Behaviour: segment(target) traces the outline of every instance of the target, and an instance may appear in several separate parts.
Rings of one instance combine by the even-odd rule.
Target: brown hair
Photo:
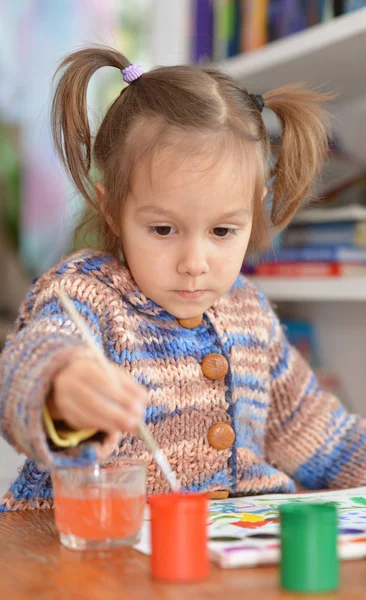
[[[327,151],[328,114],[322,105],[330,96],[305,89],[304,85],[289,85],[264,94],[265,107],[275,112],[283,126],[280,140],[270,143],[261,114],[249,93],[229,76],[218,70],[191,66],[173,66],[155,68],[124,88],[107,112],[96,135],[93,148],[86,101],[88,84],[93,74],[101,67],[115,67],[123,71],[131,62],[116,50],[105,47],[97,46],[77,51],[65,57],[54,76],[59,78],[52,105],[52,128],[56,149],[76,187],[87,202],[87,214],[84,219],[99,235],[99,244],[102,249],[118,255],[122,246],[115,227],[110,227],[108,223],[120,223],[120,212],[131,185],[134,169],[138,161],[159,145],[168,132],[176,131],[211,134],[232,139],[251,144],[251,154],[258,158],[257,163],[254,199],[254,215],[251,245],[256,248],[268,237],[268,230],[279,231],[289,223],[307,194]],[[100,172],[107,191],[108,200],[106,206],[101,207],[96,200],[93,181],[91,176],[92,158]],[[262,199],[264,188],[272,178],[273,182],[271,191],[273,198],[269,212]],[[272,150],[277,157],[274,168],[269,167]]]

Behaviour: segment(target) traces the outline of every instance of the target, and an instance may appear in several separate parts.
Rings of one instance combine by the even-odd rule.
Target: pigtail
[[[320,169],[328,150],[329,115],[323,104],[333,98],[329,95],[308,90],[301,84],[292,84],[269,92],[264,96],[265,106],[277,115],[282,125],[281,143],[273,142],[272,149],[277,158],[272,174],[274,178],[273,199],[271,213],[271,224],[278,231],[284,228],[291,220],[309,191],[311,185]]]
[[[90,128],[87,111],[87,87],[92,76],[100,67],[115,67],[121,70],[127,67],[131,63],[117,51],[100,46],[96,46],[77,51],[66,56],[55,73],[54,80],[58,79],[51,110],[52,133],[56,150],[69,175],[77,188],[89,204],[95,207],[93,195],[93,185],[89,175],[91,165],[92,143]]]

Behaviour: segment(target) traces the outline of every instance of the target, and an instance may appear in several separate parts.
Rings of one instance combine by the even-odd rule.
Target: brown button
[[[202,322],[203,318],[203,315],[199,315],[199,316],[186,319],[178,319],[179,324],[184,328],[191,329],[198,327]]]
[[[211,426],[208,432],[208,441],[210,446],[218,450],[223,450],[229,448],[234,442],[235,438],[235,434],[234,430],[230,424],[224,422],[220,422]]]
[[[214,491],[210,491],[206,493],[206,495],[209,499],[214,500],[221,499],[225,499],[229,497],[229,491],[225,490],[216,490]]]
[[[212,380],[218,380],[224,378],[228,371],[228,361],[224,356],[220,354],[212,353],[203,358],[201,366],[203,374],[208,378]]]

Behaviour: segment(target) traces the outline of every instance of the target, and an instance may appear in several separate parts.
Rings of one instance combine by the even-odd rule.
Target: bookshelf
[[[282,39],[277,40],[253,52],[233,57],[221,62],[218,66],[245,85],[250,91],[263,93],[287,83],[304,81],[311,87],[318,87],[339,93],[341,102],[351,102],[357,98],[366,95],[366,80],[363,59],[366,55],[366,7],[354,12],[338,17]]]
[[[343,302],[366,301],[366,277],[328,278],[319,278],[315,279],[309,278],[252,277],[251,280],[256,283],[269,299],[276,302],[308,302],[312,301],[317,302]]]
[[[346,152],[358,158],[361,164],[366,164],[366,80],[363,59],[366,55],[366,7],[317,25],[288,37],[273,42],[253,52],[232,57],[216,65],[235,78],[252,93],[263,93],[289,83],[304,82],[311,87],[340,94],[329,109],[335,117],[333,124]],[[251,277],[254,281],[279,310],[291,317],[307,319],[313,323],[318,334],[321,355],[326,365],[341,378],[350,409],[366,417],[366,404],[364,394],[366,386],[366,370],[364,366],[366,347],[365,325],[366,321],[366,278],[299,278]],[[334,173],[330,173],[330,178],[334,183]]]

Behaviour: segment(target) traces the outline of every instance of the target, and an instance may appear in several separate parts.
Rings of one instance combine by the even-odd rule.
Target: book
[[[345,0],[333,0],[333,5],[334,15],[335,17],[340,16],[345,13],[345,4],[346,4]]]
[[[218,62],[227,58],[229,54],[230,41],[235,34],[234,20],[235,10],[235,4],[234,0],[213,0],[214,12],[214,25],[213,29],[214,33],[213,56],[213,59]]]
[[[275,251],[271,250],[264,253],[261,258],[261,262],[266,263],[281,263],[314,262],[347,263],[366,263],[366,248],[353,248],[341,246],[326,246],[322,247],[310,246],[301,246],[297,247],[282,247]]]
[[[267,31],[267,21],[269,0],[247,0],[242,3],[242,31],[241,48],[243,52],[249,52],[261,47],[266,44],[268,40]]]
[[[238,8],[236,0],[228,0],[226,7],[225,23],[226,29],[226,58],[238,53],[240,49],[239,45],[240,41],[238,37],[239,33],[238,27],[236,21],[237,16],[238,18]],[[239,16],[240,19],[240,13]]]
[[[341,560],[360,559],[366,557],[366,528],[365,523],[366,487],[338,491],[310,492],[299,494],[278,494],[258,496],[249,496],[210,501],[208,513],[207,542],[210,560],[222,568],[253,567],[265,564],[277,564],[280,559],[280,540],[279,507],[286,503],[334,503],[338,510],[338,552]],[[140,542],[133,548],[147,555],[151,555],[150,518],[149,506],[147,507],[140,535]]]
[[[263,277],[303,278],[349,277],[359,277],[366,276],[366,264],[331,263],[319,262],[297,263],[267,263],[257,265],[252,272],[253,275]]]
[[[307,3],[306,11],[307,17],[307,26],[309,27],[314,25],[320,22],[321,20],[321,9],[322,11],[321,3],[317,0],[308,0]]]
[[[346,13],[355,11],[366,6],[366,1],[364,0],[345,0],[344,11]]]
[[[350,204],[350,205],[331,208],[319,208],[321,207],[304,209],[295,216],[293,223],[310,223],[321,222],[326,223],[338,221],[361,221],[366,220],[366,206],[359,204]]]
[[[237,55],[241,52],[241,37],[242,15],[242,0],[234,0],[232,11],[232,26],[230,30],[228,45],[228,55],[229,57]]]
[[[214,0],[195,0],[194,7],[194,24],[193,47],[193,62],[196,64],[207,62],[211,60],[213,55],[213,39],[214,15],[213,4]]]
[[[321,246],[338,245],[354,247],[366,247],[366,221],[356,222],[350,221],[348,222],[318,223],[303,225],[293,225],[283,232],[282,239],[282,244],[287,247],[296,246]]]
[[[366,3],[365,0],[332,0],[333,6],[334,16],[340,16],[346,13],[352,12],[361,8],[365,7]]]
[[[334,17],[333,0],[319,0],[319,7],[320,21],[323,22],[327,21],[330,19]]]
[[[287,36],[307,28],[307,4],[306,0],[270,0],[268,11],[268,36],[271,41]]]

